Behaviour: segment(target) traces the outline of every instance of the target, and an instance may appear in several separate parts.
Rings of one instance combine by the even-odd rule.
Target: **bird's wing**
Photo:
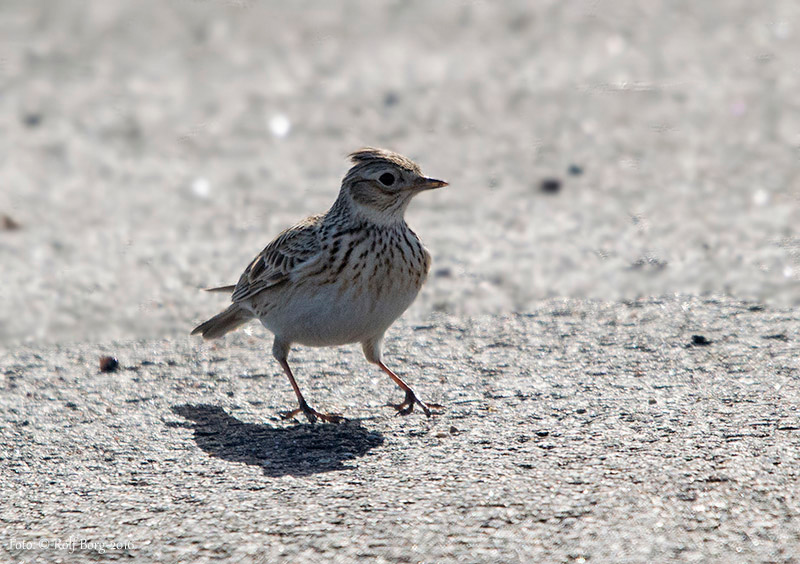
[[[314,216],[284,231],[263,250],[256,257],[245,270],[241,276],[233,291],[232,302],[239,302],[247,299],[267,289],[280,284],[288,280],[294,270],[318,257],[321,253],[322,246],[320,241],[319,226],[321,216]]]

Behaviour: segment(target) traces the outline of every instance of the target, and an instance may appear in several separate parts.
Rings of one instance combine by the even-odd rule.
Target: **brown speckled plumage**
[[[315,346],[331,346],[360,341],[367,360],[376,364],[394,380],[406,394],[404,402],[395,406],[400,414],[411,414],[416,404],[430,417],[430,406],[419,400],[411,388],[384,365],[381,357],[383,336],[391,323],[411,304],[427,277],[431,260],[420,240],[404,221],[404,212],[411,199],[421,191],[446,186],[446,182],[422,176],[418,165],[402,155],[381,149],[365,148],[351,154],[352,167],[343,180],[338,198],[327,213],[310,217],[278,235],[246,268],[232,292],[232,303],[228,309],[197,327],[192,333],[215,339],[256,317],[275,334],[273,354],[286,372],[301,407],[288,413],[287,417],[303,412],[309,420],[339,421],[340,416],[320,414],[305,402],[288,364],[288,353],[293,343]]]

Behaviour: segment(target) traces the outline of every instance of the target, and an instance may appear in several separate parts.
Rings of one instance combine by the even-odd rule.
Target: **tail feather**
[[[253,317],[251,313],[243,309],[237,304],[233,304],[224,311],[201,324],[194,329],[191,333],[192,335],[201,334],[206,339],[214,339],[222,336],[229,332],[234,330],[248,321]]]
[[[205,288],[204,291],[209,292],[219,292],[232,293],[236,287],[236,285],[229,285],[225,286],[209,288]]]

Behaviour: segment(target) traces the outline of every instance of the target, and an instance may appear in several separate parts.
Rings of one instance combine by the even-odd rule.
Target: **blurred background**
[[[450,188],[416,198],[406,218],[435,256],[431,279],[405,319],[422,320],[436,310],[458,315],[524,311],[542,299],[628,300],[670,294],[728,294],[748,302],[800,304],[800,4],[794,1],[702,3],[579,0],[538,2],[416,1],[271,2],[258,0],[0,1],[0,347],[24,341],[68,343],[90,339],[179,337],[223,306],[226,297],[199,292],[205,286],[234,283],[251,258],[281,230],[308,215],[325,211],[335,199],[350,151],[365,145],[385,146],[419,161],[425,173],[450,180]]]

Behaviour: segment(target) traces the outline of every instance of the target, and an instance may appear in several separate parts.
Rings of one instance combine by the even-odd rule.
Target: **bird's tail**
[[[191,335],[201,334],[206,339],[214,339],[222,336],[229,332],[234,330],[248,321],[253,318],[252,314],[235,303],[224,311],[201,324],[192,331]]]

